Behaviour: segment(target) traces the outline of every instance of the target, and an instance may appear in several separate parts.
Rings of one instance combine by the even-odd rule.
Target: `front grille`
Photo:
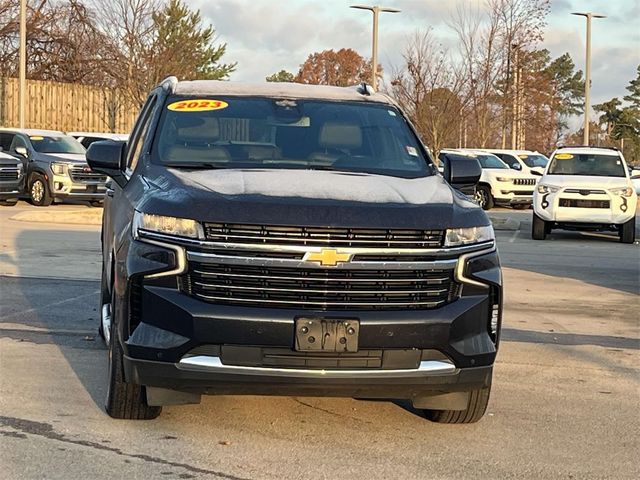
[[[102,174],[95,172],[87,171],[83,168],[70,168],[69,173],[70,177],[73,182],[82,183],[106,183],[106,177]]]
[[[610,208],[610,202],[607,200],[593,200],[571,199],[567,199],[561,198],[559,201],[559,207],[582,208],[601,208],[606,209]]]
[[[536,183],[536,179],[530,178],[532,179],[524,178],[517,178],[513,180],[514,185],[535,185]]]
[[[603,190],[595,189],[578,189],[571,188],[563,190],[565,193],[582,194],[580,195],[586,196],[590,194],[605,194],[607,193]]]
[[[336,269],[300,268],[247,265],[230,265],[203,263],[191,260],[189,266],[189,272],[184,283],[187,293],[202,300],[219,304],[306,309],[356,310],[393,309],[427,309],[439,307],[453,300],[457,294],[457,285],[452,281],[453,269],[403,270]]]
[[[444,230],[385,229],[314,227],[301,227],[206,223],[204,227],[207,240],[230,243],[278,245],[292,245],[330,247],[372,247],[383,248],[387,247],[408,248],[437,248],[443,245]]]
[[[12,168],[14,169],[0,169],[0,181],[15,181],[19,179],[18,169]]]

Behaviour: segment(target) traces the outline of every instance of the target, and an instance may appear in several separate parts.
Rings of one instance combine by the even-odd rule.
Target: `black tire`
[[[546,236],[550,232],[550,227],[547,227],[547,222],[543,220],[533,212],[532,233],[532,238],[535,240],[545,240]]]
[[[480,420],[486,411],[490,397],[491,385],[481,389],[470,391],[469,399],[466,410],[425,410],[424,412],[426,417],[433,422],[451,424],[465,424],[474,423]]]
[[[98,312],[99,323],[98,330],[99,335],[106,344],[106,340],[102,322],[102,308],[106,303],[110,301],[111,294],[107,286],[107,280],[105,272],[104,264],[102,268],[101,281],[101,288],[99,301]],[[110,345],[106,345],[108,349]]]
[[[44,177],[40,174],[33,174],[29,183],[29,195],[32,204],[36,206],[49,206],[53,203],[53,198],[49,189],[48,183]]]
[[[103,207],[104,205],[104,201],[102,200],[94,200],[89,202],[92,207]]]
[[[10,206],[8,207],[14,206],[17,204],[18,200],[16,199],[2,199],[4,200],[0,200],[0,206]]]
[[[108,379],[108,389],[105,404],[105,410],[110,417],[118,419],[139,420],[149,420],[157,418],[162,411],[162,407],[156,406],[148,406],[146,399],[146,390],[144,386],[125,382],[123,363],[123,352],[115,327],[115,318],[112,318],[109,352]]]
[[[476,195],[476,200],[479,206],[485,210],[489,210],[494,207],[495,202],[491,194],[491,191],[489,187],[483,185],[477,186]]]
[[[529,208],[529,204],[514,204],[513,207],[513,209],[520,210],[525,210]]]
[[[635,240],[635,216],[628,221],[621,225],[619,229],[619,237],[621,243],[629,244],[633,244]]]

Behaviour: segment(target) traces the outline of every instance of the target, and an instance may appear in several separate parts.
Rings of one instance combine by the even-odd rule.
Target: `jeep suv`
[[[497,205],[510,206],[517,209],[522,208],[529,208],[532,202],[534,188],[538,177],[511,169],[497,156],[481,150],[463,149],[453,149],[451,150],[442,150],[439,156],[441,160],[445,157],[457,156],[461,159],[477,159],[481,166],[482,172],[476,191],[475,198],[478,204],[485,210],[489,210]]]
[[[613,148],[577,147],[564,147],[555,151],[536,189],[534,196],[534,208],[532,228],[532,239],[543,240],[554,229],[583,230],[601,231],[608,230],[617,232],[622,243],[631,243],[635,242],[635,219],[638,197],[633,187],[631,176],[622,153]]]
[[[23,192],[24,186],[24,179],[22,162],[12,156],[0,151],[0,205],[7,206],[12,206],[17,203],[19,195]]]
[[[87,154],[90,167],[114,179],[106,198],[102,232],[101,332],[110,350],[106,411],[114,418],[145,419],[157,417],[162,405],[198,403],[202,394],[242,394],[340,396],[409,400],[438,423],[465,423],[479,421],[487,407],[501,324],[502,279],[493,230],[485,212],[450,185],[462,188],[476,183],[481,172],[477,161],[448,161],[443,179],[403,112],[386,96],[367,87],[349,88],[284,84],[240,84],[217,81],[180,81],[170,77],[151,92],[141,111],[128,143],[107,141],[92,143]]]
[[[0,131],[0,144],[2,148],[22,161],[26,177],[27,196],[35,206],[49,206],[55,200],[71,199],[88,201],[93,205],[101,205],[104,200],[106,176],[92,171],[86,163],[85,154],[86,150],[76,139],[59,131],[3,128]]]

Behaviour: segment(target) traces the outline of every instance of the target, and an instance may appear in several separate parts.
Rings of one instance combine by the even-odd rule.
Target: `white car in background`
[[[94,132],[70,132],[67,134],[75,138],[87,149],[92,143],[96,141],[107,140],[124,141],[128,141],[129,135],[127,134],[108,133]]]
[[[632,179],[623,156],[617,149],[588,147],[568,147],[557,149],[553,154],[549,164],[538,184],[534,194],[532,235],[532,239],[543,240],[554,228],[576,230],[617,231],[622,243],[633,243],[635,239],[635,218],[638,197],[632,183]]]
[[[536,151],[524,150],[489,149],[482,149],[497,156],[511,168],[522,172],[529,175],[542,174],[549,160],[546,156]]]
[[[470,157],[478,160],[482,168],[482,174],[476,190],[476,202],[485,210],[489,210],[495,205],[505,205],[517,208],[527,208],[532,204],[533,193],[538,177],[510,169],[505,163],[496,156],[485,151],[468,149],[445,149],[440,152],[440,160],[443,161],[443,157],[449,155]]]

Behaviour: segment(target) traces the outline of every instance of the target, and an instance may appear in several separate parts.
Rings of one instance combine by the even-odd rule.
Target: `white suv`
[[[465,156],[477,159],[482,167],[482,173],[476,191],[476,201],[483,209],[488,210],[495,205],[508,205],[517,208],[527,208],[531,205],[535,186],[539,176],[529,175],[512,169],[496,156],[485,151],[468,149],[447,149],[440,152],[440,160],[444,155]]]
[[[633,243],[635,239],[635,216],[638,198],[632,184],[630,175],[623,156],[617,149],[583,147],[558,148],[554,153],[534,193],[532,237],[537,240],[543,240],[553,228],[580,230],[610,230],[619,232],[620,241],[624,243]]]
[[[542,174],[549,160],[546,156],[536,151],[524,150],[485,149],[482,149],[497,156],[507,164],[511,168],[522,172],[526,174]]]

